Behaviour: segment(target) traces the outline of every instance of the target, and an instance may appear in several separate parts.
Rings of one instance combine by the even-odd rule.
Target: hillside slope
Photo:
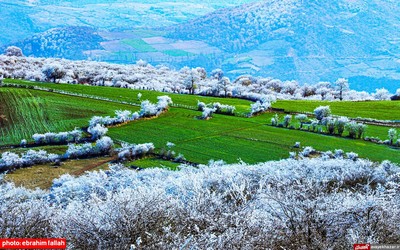
[[[268,73],[274,77],[279,77],[283,79],[295,79],[305,82],[314,82],[320,80],[333,80],[338,77],[359,77],[400,79],[399,65],[400,19],[400,3],[390,0],[375,0],[371,1],[361,0],[342,0],[333,2],[326,0],[312,1],[290,0],[267,0],[258,3],[248,4],[233,8],[220,10],[182,25],[177,26],[170,32],[169,37],[189,40],[194,38],[205,41],[231,54],[231,59],[226,61],[225,68],[232,69],[233,64],[251,71]]]
[[[247,2],[251,2],[256,0],[227,0],[215,2],[206,2],[199,0],[189,0],[185,1],[177,0],[166,1],[160,0],[143,1],[135,0],[68,0],[64,1],[48,0],[2,0],[0,3],[0,13],[2,24],[0,27],[0,46],[13,42],[25,39],[39,32],[43,32],[49,29],[53,28],[69,26],[87,26],[100,29],[112,30],[117,29],[129,29],[143,27],[156,27],[173,25],[211,12],[217,9],[229,6],[233,6]]]
[[[86,59],[87,57],[84,53],[89,50],[94,50],[101,49],[100,43],[104,40],[97,32],[97,30],[89,27],[78,27],[72,26],[68,27],[51,29],[47,31],[33,36],[15,44],[21,48],[26,56],[46,57],[72,58],[77,59]]]

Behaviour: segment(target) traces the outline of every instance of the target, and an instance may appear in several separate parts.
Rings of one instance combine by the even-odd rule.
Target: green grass
[[[190,161],[198,163],[206,163],[211,159],[222,159],[228,162],[236,162],[240,160],[251,163],[288,158],[288,152],[295,150],[291,147],[298,141],[304,146],[311,146],[322,151],[338,149],[356,152],[362,157],[377,161],[388,159],[400,163],[400,155],[398,150],[382,145],[378,145],[368,142],[318,134],[302,131],[279,128],[268,126],[273,113],[268,113],[252,118],[244,118],[231,116],[217,115],[212,119],[207,121],[195,119],[201,112],[180,108],[171,107],[168,112],[155,119],[139,120],[122,126],[109,129],[109,135],[114,139],[135,143],[153,142],[158,149],[163,148],[169,140],[177,145],[172,149],[177,153],[182,153]],[[15,80],[11,82],[29,85],[34,85],[88,95],[104,97],[117,101],[126,101],[138,103],[142,100],[148,99],[155,102],[158,95],[169,95],[176,104],[195,106],[198,99],[207,103],[218,101],[225,104],[235,105],[240,112],[248,111],[251,102],[244,100],[225,98],[216,98],[164,93],[149,91],[78,85],[37,83]],[[79,109],[71,114],[78,113],[86,118],[69,118],[76,124],[87,124],[87,120],[101,110],[103,113],[112,114],[117,109],[121,109],[117,103],[97,101],[84,98],[70,99],[74,97],[61,95],[44,91],[34,91],[37,96],[44,95],[42,98],[47,101],[46,112],[59,116],[71,108],[75,107]],[[281,105],[290,110],[298,110],[307,108],[303,111],[309,111],[320,105],[331,105],[334,114],[352,116],[357,116],[352,109],[368,108],[372,114],[379,115],[378,119],[386,119],[374,110],[387,108],[386,113],[390,116],[395,116],[397,112],[389,109],[391,102],[357,102],[353,103],[339,102],[331,103],[295,101],[279,101],[276,105]],[[370,125],[367,131],[367,136],[379,136],[382,140],[386,138],[388,128]],[[59,110],[54,110],[53,103],[61,102]],[[68,121],[68,117],[60,117],[56,119],[64,122]],[[141,100],[137,100],[137,93],[142,93]],[[81,109],[92,109],[89,113]],[[131,109],[135,107],[127,106]],[[376,109],[373,104],[377,105]]]
[[[263,115],[250,119],[219,115],[207,121],[194,119],[198,112],[173,108],[168,112],[156,119],[148,120],[141,120],[116,128],[110,129],[109,133],[113,138],[135,143],[153,142],[157,148],[162,148],[169,141],[177,145],[172,149],[178,153],[182,153],[190,161],[201,163],[206,163],[211,159],[221,159],[230,163],[236,162],[240,159],[246,162],[253,163],[287,158],[295,142],[299,141],[304,146],[312,146],[318,150],[324,151],[338,149],[342,149],[348,152],[352,151],[358,153],[361,157],[368,158],[374,161],[381,161],[387,159],[400,163],[400,151],[383,145],[378,145],[360,140],[356,140],[317,134],[302,131],[279,128],[268,126],[270,114]]]
[[[28,89],[6,88],[0,88],[0,99],[2,104],[0,111],[0,145],[17,144],[22,139],[31,140],[32,135],[36,133],[57,132],[72,130],[76,127],[83,127],[88,125],[88,121],[92,116],[99,115],[103,116],[108,115],[114,115],[115,110],[122,109],[137,110],[137,107],[115,103],[70,96],[63,95],[49,92]]]
[[[136,160],[125,164],[125,166],[130,167],[138,167],[143,169],[146,168],[167,168],[175,171],[180,164],[178,163],[173,162],[160,159],[156,158],[144,158],[142,159]]]
[[[123,39],[122,42],[123,43],[128,45],[134,48],[139,52],[157,52],[157,50],[147,43],[141,39]]]
[[[167,95],[171,97],[173,102],[177,104],[192,106],[197,106],[197,102],[198,100],[206,103],[219,102],[223,104],[231,105],[235,106],[237,111],[241,113],[248,113],[250,110],[250,101],[232,98],[224,98],[208,97],[193,95],[188,95],[142,90],[135,90],[122,88],[108,87],[91,86],[76,84],[64,84],[42,83],[26,81],[5,79],[5,83],[12,83],[30,86],[37,86],[52,89],[59,90],[88,95],[108,98],[112,100],[130,102],[140,104],[140,102],[147,99],[153,102],[157,102],[157,96]],[[138,93],[143,94],[139,101],[137,97]]]
[[[339,102],[315,101],[284,101],[279,101],[272,105],[275,108],[281,108],[286,110],[284,111],[299,112],[313,112],[316,107],[320,106],[324,106],[329,105],[333,114],[355,118],[357,117],[370,118],[382,120],[400,120],[400,101],[374,101],[352,102],[347,101]]]
[[[123,141],[137,143],[153,142],[158,150],[165,148],[168,141],[176,144],[172,148],[177,154],[182,153],[187,160],[196,163],[207,163],[212,159],[217,160],[221,159],[229,163],[241,161],[255,163],[288,158],[290,151],[297,151],[293,148],[294,142],[301,142],[301,146],[311,146],[320,151],[342,149],[347,152],[354,151],[361,157],[376,161],[389,160],[400,164],[400,150],[385,146],[359,140],[269,126],[270,120],[274,113],[267,113],[251,118],[237,116],[215,115],[211,120],[202,120],[196,119],[202,112],[178,107],[171,107],[168,111],[153,119],[142,119],[121,126],[109,128],[109,134],[116,142]],[[41,83],[6,79],[5,81],[30,86],[38,86],[80,94],[107,98],[114,101],[102,101],[89,98],[77,97],[51,92],[28,89],[4,87],[0,88],[0,146],[17,143],[24,138],[29,139],[35,133],[67,131],[77,127],[87,126],[89,119],[95,115],[113,115],[117,109],[139,110],[137,106],[119,104],[123,101],[139,104],[143,100],[148,99],[154,102],[159,95],[169,95],[176,104],[191,106],[196,106],[198,100],[208,103],[217,102],[236,106],[238,111],[242,113],[248,112],[251,102],[244,100],[228,98],[217,98],[165,93],[150,91],[63,84]],[[330,105],[334,114],[352,117],[362,116],[380,119],[391,119],[399,117],[399,102],[323,102],[301,101],[278,101],[273,107],[300,112],[312,112],[314,108],[320,105]],[[113,157],[68,161],[58,168],[47,165],[18,170],[6,177],[20,185],[32,188],[36,187],[49,188],[53,179],[64,173],[79,175],[85,170],[104,169]],[[137,166],[141,168],[162,167],[177,169],[178,164],[154,158],[147,158],[127,163],[127,166]],[[388,127],[369,125],[366,135],[386,139]],[[66,146],[46,146],[32,149],[44,149],[49,152],[60,154],[65,152]],[[28,149],[19,148],[11,149],[2,148],[0,153],[11,150],[21,154]],[[142,94],[141,100],[137,99],[138,92]],[[293,120],[294,127],[298,127],[297,121]]]
[[[193,53],[182,50],[166,50],[162,52],[167,55],[176,57],[191,56],[196,55],[194,54]]]

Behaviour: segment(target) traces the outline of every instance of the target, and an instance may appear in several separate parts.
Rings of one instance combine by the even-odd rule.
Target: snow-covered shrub
[[[344,155],[344,151],[340,149],[336,149],[334,152],[334,157],[337,159],[342,159]]]
[[[63,176],[55,181],[49,195],[53,210],[51,228],[55,236],[66,236],[71,248],[83,248],[87,249],[112,248],[124,249],[135,243],[135,247],[150,248],[178,248],[184,246],[195,249],[211,248],[216,249],[254,249],[260,246],[280,246],[285,249],[292,249],[295,241],[298,249],[350,249],[355,242],[387,243],[395,242],[400,234],[400,229],[392,224],[399,218],[400,206],[397,189],[399,184],[399,169],[391,163],[376,164],[365,160],[338,159],[293,159],[250,165],[242,163],[229,165],[223,164],[212,164],[198,168],[185,167],[180,171],[171,171],[160,169],[147,169],[139,172],[126,169],[121,166],[111,166],[110,170],[86,174],[80,177]],[[97,232],[90,235],[86,232]],[[277,230],[283,233],[277,234]]]
[[[222,104],[218,102],[216,102],[208,106],[216,109],[215,113],[224,114],[233,115],[236,108],[234,106]]]
[[[358,158],[359,157],[357,153],[351,152],[347,152],[349,153],[346,153],[347,158],[351,160],[356,161]]]
[[[75,158],[83,158],[91,156],[95,154],[94,146],[90,143],[85,143],[80,145],[76,144],[69,144],[66,152],[65,155],[66,158],[74,159]]]
[[[397,137],[397,130],[393,128],[390,128],[388,131],[388,137],[391,145],[394,144],[395,141]]]
[[[306,147],[298,154],[303,157],[308,157],[312,155],[314,153],[316,153],[316,151],[313,147],[309,146]]]
[[[342,135],[345,129],[346,125],[349,121],[350,120],[346,117],[342,117],[344,116],[337,118],[335,122],[337,123],[335,124],[338,135]]]
[[[118,154],[118,159],[121,160],[128,160],[137,158],[154,152],[155,147],[153,143],[145,143],[143,144],[124,144],[122,148]]]
[[[55,133],[53,132],[48,132],[44,134],[39,134],[37,133],[32,136],[33,141],[34,139],[35,144],[46,144],[61,143],[74,142],[78,142],[81,138],[83,133],[81,129],[75,128],[75,129],[71,131]]]
[[[198,110],[200,111],[204,111],[205,108],[208,108],[215,109],[215,113],[231,115],[234,115],[234,112],[236,108],[235,106],[228,105],[219,103],[219,102],[212,103],[206,104],[203,102],[198,101],[197,106]]]
[[[205,107],[202,113],[201,118],[202,119],[206,120],[211,118],[213,114],[216,110],[217,109],[213,108]]]
[[[38,164],[43,164],[47,163],[52,162],[61,158],[59,155],[53,154],[49,154],[43,150],[34,151],[36,150],[29,150],[26,152],[21,154],[21,156],[15,153],[11,152],[5,152],[1,155],[0,162],[0,172],[4,172],[4,171],[16,168],[27,167],[32,166]]]
[[[337,119],[331,117],[327,117],[326,120],[325,125],[326,123],[326,128],[328,133],[332,135],[333,133],[334,135],[336,125],[337,123]]]
[[[74,159],[75,158],[85,158],[93,156],[98,156],[109,155],[113,153],[114,151],[114,144],[111,138],[109,137],[103,136],[102,138],[98,139],[94,145],[92,143],[76,144],[69,144],[66,152],[65,155],[66,158]]]
[[[302,128],[304,123],[307,121],[308,117],[306,114],[297,114],[296,116],[295,114],[295,119],[299,121],[300,123],[300,129]]]
[[[178,156],[175,157],[174,162],[184,162],[186,159],[183,154],[179,153]]]
[[[311,121],[310,127],[314,133],[315,131],[316,133],[316,130],[318,126],[319,123],[318,120],[314,119]]]
[[[358,124],[354,121],[352,121],[346,124],[346,128],[349,133],[349,136],[352,138],[356,138]]]
[[[20,143],[21,148],[22,147],[26,147],[27,143],[27,140],[26,139],[22,139]]]
[[[141,103],[141,109],[139,113],[140,117],[146,117],[157,116],[163,112],[163,111],[167,110],[169,105],[172,104],[172,99],[168,96],[161,96],[157,97],[158,101],[157,105],[152,103],[148,100],[146,100]]]
[[[116,118],[116,122],[119,123],[123,123],[127,121],[131,120],[132,114],[132,112],[128,110],[118,110],[116,111],[115,112]]]
[[[108,129],[102,125],[98,123],[98,124],[93,127],[89,127],[88,130],[88,132],[92,135],[92,139],[95,140],[100,138],[104,136],[108,131]]]
[[[367,125],[366,125],[362,123],[358,123],[357,128],[357,138],[361,139],[365,133],[366,129],[367,129]]]
[[[273,126],[277,126],[278,122],[274,116],[272,119],[271,117],[271,125]]]
[[[292,119],[292,115],[285,115],[284,118],[283,122],[283,126],[287,128],[289,125]]]
[[[107,155],[112,153],[114,148],[114,144],[111,138],[106,136],[102,136],[101,138],[96,141],[95,148],[95,152],[100,155]]]
[[[19,156],[18,154],[11,152],[5,152],[3,153],[2,153],[0,161],[0,170],[4,171],[7,170],[11,167],[17,168],[23,166],[23,161]]]
[[[151,103],[149,100],[144,100],[146,101],[142,101],[141,106],[140,113],[140,117],[150,117],[155,115],[159,112],[158,111],[156,104]]]
[[[171,98],[168,96],[158,96],[157,99],[158,99],[157,106],[158,112],[160,112],[164,111],[168,109],[169,105],[173,103]]]
[[[32,136],[33,139],[36,144],[40,144],[45,143],[45,135],[43,134],[37,134],[37,133]]]
[[[200,102],[198,99],[197,108],[198,106],[198,111],[203,111],[206,106],[207,105],[203,102]]]
[[[364,134],[366,130],[367,126],[365,124],[354,122],[356,121],[352,121],[346,124],[346,129],[347,129],[349,133],[349,137],[354,138],[361,138]]]
[[[267,102],[257,101],[256,102],[251,104],[251,109],[250,113],[251,115],[255,115],[259,113],[267,111],[271,106],[271,103],[266,101]]]
[[[320,106],[315,109],[314,110],[315,118],[319,121],[321,122],[323,119],[331,115],[331,113],[330,106]]]

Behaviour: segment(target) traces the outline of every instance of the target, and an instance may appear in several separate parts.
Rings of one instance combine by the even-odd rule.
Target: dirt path
[[[96,162],[85,167],[79,170],[72,172],[71,175],[75,175],[77,176],[81,175],[87,171],[93,170],[94,169],[98,167],[116,159],[116,157],[112,157],[110,158],[109,158],[99,162]]]

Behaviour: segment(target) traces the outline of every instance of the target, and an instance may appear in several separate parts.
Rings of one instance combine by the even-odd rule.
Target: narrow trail
[[[91,164],[87,166],[86,167],[79,170],[75,171],[70,174],[75,175],[77,176],[82,174],[86,172],[94,169],[102,165],[112,161],[117,159],[116,158],[114,155],[113,157],[111,157],[102,161]]]

